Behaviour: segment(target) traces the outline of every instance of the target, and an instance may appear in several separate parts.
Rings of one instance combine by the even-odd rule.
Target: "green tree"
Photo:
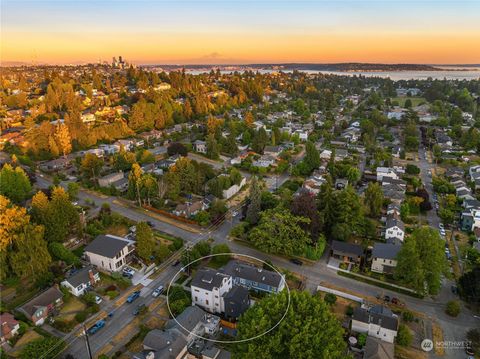
[[[460,314],[461,308],[459,301],[453,300],[452,300],[448,302],[447,303],[445,311],[447,314],[453,317],[457,317]]]
[[[207,148],[207,152],[206,154],[208,158],[214,159],[218,159],[219,157],[219,147],[217,142],[213,134],[210,134],[207,138],[206,144]]]
[[[78,183],[74,182],[69,182],[67,186],[67,191],[70,199],[72,200],[76,200],[80,189],[80,185]]]
[[[136,249],[137,253],[142,259],[146,261],[150,261],[150,257],[154,254],[155,246],[155,240],[151,229],[146,222],[139,222],[136,226]]]
[[[374,182],[370,182],[365,192],[365,203],[367,207],[368,213],[371,217],[376,217],[380,215],[384,199],[383,193],[381,187],[378,183]]]
[[[315,146],[315,144],[309,141],[306,144],[306,152],[304,160],[303,160],[307,165],[310,170],[311,171],[319,167],[321,162],[319,153]]]
[[[6,196],[12,201],[16,203],[20,203],[30,196],[30,193],[32,189],[29,179],[22,168],[18,166],[14,168],[9,164],[7,162],[0,171],[0,194]]]
[[[445,272],[447,265],[444,253],[444,243],[436,229],[428,227],[421,227],[414,230],[402,246],[397,259],[398,263],[395,269],[395,274],[396,278],[416,289],[419,292],[423,292],[425,287],[429,294],[437,294],[441,286],[441,275]]]
[[[218,264],[219,265],[224,265],[228,263],[231,258],[230,253],[232,252],[231,251],[227,244],[218,244],[212,247],[212,254],[222,254],[212,257],[212,261]]]
[[[28,343],[22,350],[20,354],[20,358],[23,359],[39,358],[43,357],[48,358],[56,358],[62,352],[65,347],[65,344],[66,343],[55,337],[43,337],[45,338],[36,339]],[[50,353],[46,357],[45,353]]]
[[[397,335],[396,339],[397,345],[398,343],[400,346],[409,347],[413,339],[413,336],[409,328],[403,324],[400,324]]]
[[[327,304],[320,298],[303,291],[292,291],[290,307],[288,304],[288,293],[284,291],[276,295],[266,297],[257,303],[243,314],[237,328],[239,340],[255,337],[260,333],[265,332],[280,322],[278,326],[268,334],[261,336],[255,340],[237,344],[232,348],[233,359],[253,358],[274,359],[278,358],[305,359],[321,359],[350,358],[346,351],[346,344],[343,338],[343,331],[340,324],[330,310]],[[286,310],[285,319],[281,320]]]
[[[469,303],[480,303],[480,266],[476,266],[470,271],[465,273],[460,277],[459,281],[460,293],[463,299]]]
[[[246,215],[246,221],[253,225],[257,223],[260,219],[261,201],[261,190],[259,182],[256,176],[253,176],[251,180],[250,186],[250,190],[248,198],[248,205]]]
[[[100,174],[101,170],[103,166],[103,160],[95,155],[91,153],[87,153],[81,162],[81,166],[80,168],[86,179],[87,178],[91,178],[95,181],[98,177]]]
[[[305,232],[303,228],[308,226],[310,220],[306,218],[292,215],[289,210],[282,208],[276,208],[262,212],[260,220],[257,226],[253,228],[249,235],[249,240],[259,249],[268,253],[276,253],[290,255],[297,253],[302,253],[306,245],[311,242],[309,235]]]

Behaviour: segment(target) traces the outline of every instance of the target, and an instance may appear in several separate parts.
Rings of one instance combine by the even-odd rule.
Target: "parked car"
[[[135,272],[132,268],[128,267],[124,267],[122,271],[122,275],[130,279],[134,277]]]
[[[457,294],[458,293],[458,289],[457,286],[453,285],[451,287],[451,291],[453,294]]]
[[[99,320],[91,327],[87,330],[88,334],[92,335],[96,333],[97,331],[105,326],[105,320]]]
[[[154,224],[150,221],[148,221],[146,222],[148,226],[153,227],[154,227]]]
[[[384,301],[386,302],[390,302],[390,296],[386,295],[384,297]]]
[[[95,302],[96,304],[100,304],[102,302],[102,298],[100,296],[96,295],[95,298]]]
[[[439,229],[444,230],[444,227],[443,223],[439,223]]]
[[[398,305],[400,302],[398,299],[399,298],[393,297],[392,296],[391,303],[394,304]]]
[[[158,288],[157,288],[152,292],[152,296],[156,298],[157,297],[163,292],[164,288],[161,284]]]
[[[136,291],[134,292],[128,297],[126,301],[128,302],[126,303],[131,303],[137,299],[140,295],[140,291]]]
[[[140,314],[146,310],[146,305],[144,304],[140,304],[142,305],[138,305],[135,310],[134,309],[133,315],[135,315],[135,316]]]
[[[180,260],[175,260],[177,261],[173,262],[172,266],[174,267],[180,264]]]
[[[300,266],[304,264],[303,263],[301,260],[295,258],[291,258],[290,261],[292,263]]]

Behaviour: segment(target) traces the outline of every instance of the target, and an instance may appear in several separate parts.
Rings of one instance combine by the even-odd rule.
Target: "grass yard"
[[[111,224],[113,225],[109,226],[105,229],[105,233],[106,233],[122,237],[124,237],[128,234],[129,230],[129,227],[125,224]]]
[[[433,340],[434,343],[441,342],[444,340],[442,328],[439,326],[437,322],[433,322],[432,324]],[[445,354],[445,350],[444,347],[440,347],[436,346],[433,348],[435,349],[435,353],[439,356],[443,356]]]
[[[39,334],[31,328],[16,342],[16,343],[14,347],[15,350],[21,348],[32,341],[38,339],[42,338],[42,335]]]
[[[398,102],[400,106],[404,107],[405,103],[406,100],[409,99],[411,100],[413,108],[423,103],[427,102],[425,98],[421,97],[393,97],[395,98],[391,98],[391,102]]]
[[[412,348],[411,347],[407,348],[397,345],[395,345],[395,358],[404,359],[425,359],[427,358],[427,354],[425,352]]]
[[[145,321],[145,325],[150,329],[159,329],[163,328],[166,322],[166,321],[163,320],[154,316],[152,316],[147,320]]]
[[[75,319],[74,318],[76,313],[82,311],[86,308],[86,304],[82,302],[78,297],[72,296],[61,308],[60,312],[58,316],[58,319],[67,320],[67,321]]]

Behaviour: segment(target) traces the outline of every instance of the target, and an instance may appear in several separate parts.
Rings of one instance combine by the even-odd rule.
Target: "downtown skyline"
[[[13,62],[63,64],[111,61],[112,56],[122,54],[124,58],[136,64],[219,64],[286,63],[291,62],[310,63],[357,62],[386,63],[461,64],[480,63],[480,48],[476,45],[480,38],[480,23],[477,15],[480,11],[480,3],[472,1],[445,1],[441,2],[421,1],[400,2],[396,1],[275,1],[247,2],[221,1],[87,1],[83,2],[65,1],[7,1],[2,1],[1,36],[1,63]]]

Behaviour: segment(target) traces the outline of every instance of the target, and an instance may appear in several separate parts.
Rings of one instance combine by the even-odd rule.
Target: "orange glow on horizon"
[[[350,31],[343,33],[309,34],[266,34],[259,36],[252,34],[236,33],[224,35],[216,33],[183,33],[167,34],[145,33],[61,33],[57,32],[45,33],[15,32],[8,35],[2,34],[1,55],[1,62],[15,61],[44,63],[64,63],[110,61],[112,57],[120,54],[129,61],[136,63],[163,63],[167,64],[210,63],[229,64],[252,63],[313,62],[321,63],[338,62],[429,63],[445,64],[454,63],[478,63],[480,59],[480,50],[477,33],[466,33],[382,34],[363,32],[354,34]]]

